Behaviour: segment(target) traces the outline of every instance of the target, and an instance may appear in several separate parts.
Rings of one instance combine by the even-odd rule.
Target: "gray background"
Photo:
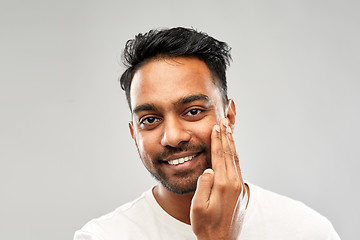
[[[127,39],[152,28],[179,26],[194,27],[229,43],[233,49],[233,63],[228,73],[230,96],[235,99],[238,111],[236,131],[237,145],[245,178],[256,184],[302,201],[329,218],[343,239],[358,239],[360,218],[359,203],[359,121],[359,66],[360,62],[359,1],[284,1],[277,0],[269,1],[93,1],[14,1],[0,1],[0,82],[0,185],[1,189],[0,208],[0,239],[71,239],[74,231],[91,219],[99,216],[136,197],[155,183],[142,165],[129,135],[127,124],[130,118],[125,99],[117,80],[123,69],[120,64],[120,53]]]

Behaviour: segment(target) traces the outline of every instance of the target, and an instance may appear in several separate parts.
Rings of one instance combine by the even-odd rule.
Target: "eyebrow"
[[[182,98],[175,102],[174,105],[177,106],[184,105],[192,102],[201,100],[204,101],[209,102],[211,101],[207,95],[202,94],[198,94],[196,95],[192,95],[185,97]]]
[[[152,104],[143,104],[138,106],[134,109],[133,113],[137,114],[138,113],[142,111],[155,111],[158,109]]]
[[[178,106],[184,105],[195,101],[205,101],[208,103],[212,102],[211,101],[210,98],[206,95],[202,94],[198,94],[196,95],[192,95],[181,98],[174,103],[173,104],[173,105]],[[143,104],[138,106],[133,110],[134,115],[135,114],[138,114],[139,112],[146,111],[157,111],[158,109],[155,105],[151,104]]]

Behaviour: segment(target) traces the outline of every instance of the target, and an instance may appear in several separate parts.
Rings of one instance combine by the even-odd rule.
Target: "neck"
[[[153,193],[156,200],[161,207],[170,215],[178,220],[187,224],[190,224],[190,211],[191,201],[194,194],[195,193],[181,194],[177,194],[170,191],[163,186],[159,183],[153,190]]]

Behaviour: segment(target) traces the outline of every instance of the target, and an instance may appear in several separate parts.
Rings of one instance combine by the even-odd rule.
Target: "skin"
[[[235,239],[241,229],[242,221],[240,208],[245,204],[242,200],[241,196],[242,191],[246,189],[242,177],[232,133],[235,121],[236,112],[234,102],[230,99],[225,107],[221,93],[215,84],[211,72],[203,61],[192,57],[178,57],[174,58],[154,58],[137,70],[133,78],[130,92],[132,112],[132,120],[129,124],[130,132],[145,167],[159,180],[159,184],[153,189],[154,196],[162,208],[173,217],[192,226],[194,232],[198,239]],[[170,165],[168,161],[184,157],[194,157],[190,161],[177,165]]]

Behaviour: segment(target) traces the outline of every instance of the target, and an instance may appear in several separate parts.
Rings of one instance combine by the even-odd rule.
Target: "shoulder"
[[[262,229],[267,234],[276,234],[281,240],[280,236],[294,236],[309,237],[312,239],[340,239],[338,238],[331,238],[330,235],[337,235],[332,225],[328,219],[309,207],[303,203],[282,195],[266,190],[252,184],[249,184],[250,188],[250,201],[245,222],[251,228],[256,225],[258,229]]]
[[[153,239],[171,239],[175,240],[196,239],[192,231],[191,226],[181,222],[166,213],[157,202],[150,189],[137,199],[121,206],[112,212],[101,217],[90,221],[81,229],[75,233],[74,240],[114,240],[123,239],[130,240]]]
[[[151,208],[146,200],[146,195],[151,194],[151,190],[147,190],[149,191],[144,192],[140,197],[131,202],[125,204],[119,207],[113,211],[109,213],[98,218],[93,219],[84,225],[80,230],[76,231],[74,236],[74,240],[94,240],[115,239],[121,236],[125,239],[141,239],[140,236],[125,236],[130,233],[134,235],[141,232],[139,228],[139,221],[146,221],[144,217],[153,216],[150,214]]]

